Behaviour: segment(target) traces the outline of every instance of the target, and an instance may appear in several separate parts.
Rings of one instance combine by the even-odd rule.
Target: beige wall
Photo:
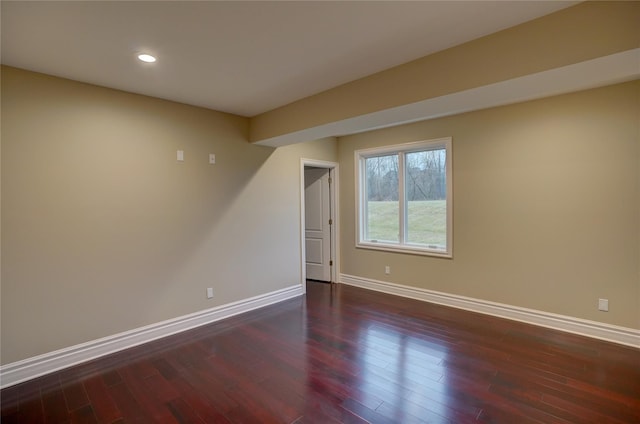
[[[515,78],[640,47],[640,2],[585,2],[563,10],[372,75],[300,100],[254,117],[251,121],[250,139],[254,142],[337,121]]]
[[[608,87],[339,138],[339,161],[341,169],[342,273],[508,304],[634,328],[640,327],[640,101],[640,81]],[[453,137],[454,233],[453,260],[355,249],[354,150],[365,148],[449,136]],[[597,311],[597,298],[609,298],[610,313]],[[384,275],[384,265],[391,265],[392,275]]]
[[[2,364],[290,286],[300,283],[299,187],[300,157],[336,161],[336,140],[305,143],[275,150],[247,143],[248,119],[5,67],[2,71],[2,251]],[[205,287],[213,287],[215,296],[211,301],[205,298]],[[176,162],[177,149],[184,150],[185,162]],[[217,164],[208,165],[208,153],[217,155]]]

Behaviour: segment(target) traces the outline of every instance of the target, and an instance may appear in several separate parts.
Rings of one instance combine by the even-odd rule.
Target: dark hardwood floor
[[[309,282],[307,297],[297,298],[125,351],[1,391],[2,423],[150,422],[169,423],[422,423],[640,423],[640,350],[510,321],[346,286]]]

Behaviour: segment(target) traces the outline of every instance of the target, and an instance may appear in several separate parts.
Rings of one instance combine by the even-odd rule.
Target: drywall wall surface
[[[254,142],[314,127],[433,98],[569,65],[640,47],[640,2],[585,2],[537,19],[416,60],[334,88],[251,118],[250,140]]]
[[[320,140],[277,150],[247,143],[248,119],[236,116],[10,68],[2,67],[2,287],[2,364],[8,363],[201,310],[300,284],[300,156],[336,161],[336,140]],[[213,287],[214,297],[207,301],[206,288]],[[184,151],[184,161],[177,161],[177,150]],[[209,164],[209,154],[216,154],[215,164]]]
[[[640,119],[640,81],[606,87],[339,138],[338,142],[341,177],[342,273],[628,327],[640,329]],[[453,137],[453,259],[384,252],[355,248],[354,150],[441,137]],[[599,298],[609,298],[610,312],[599,312],[597,308]],[[391,275],[384,275],[385,264],[391,266]]]

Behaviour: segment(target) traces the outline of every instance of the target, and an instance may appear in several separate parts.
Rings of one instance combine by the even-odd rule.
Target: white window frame
[[[447,258],[453,258],[453,191],[452,168],[452,137],[441,138],[359,150],[355,151],[356,215],[356,247],[367,249],[414,254]],[[445,149],[446,183],[446,250],[435,249],[422,245],[406,243],[404,239],[407,231],[405,224],[407,217],[407,212],[405,206],[404,180],[405,176],[404,163],[404,154],[427,150],[438,150]],[[398,174],[399,192],[399,243],[364,240],[366,221],[366,170],[365,163],[366,159],[391,154],[398,154],[399,169]]]

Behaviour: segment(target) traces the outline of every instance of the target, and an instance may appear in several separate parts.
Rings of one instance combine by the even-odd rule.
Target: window
[[[447,257],[452,257],[452,178],[451,138],[440,139],[355,151],[357,186],[357,247]]]

